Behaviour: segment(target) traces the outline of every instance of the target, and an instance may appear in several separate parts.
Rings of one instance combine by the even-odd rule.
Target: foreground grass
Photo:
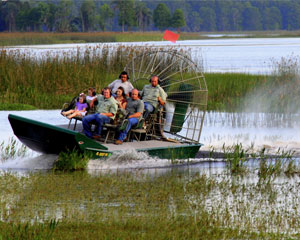
[[[297,192],[297,183],[293,181],[289,182],[257,183],[251,174],[240,177],[224,175],[185,174],[173,172],[163,175],[149,175],[137,172],[98,173],[95,177],[83,172],[70,174],[62,173],[50,173],[46,174],[38,173],[20,177],[9,173],[3,173],[0,177],[0,189],[1,193],[0,208],[0,239],[19,239],[27,233],[28,239],[40,238],[45,239],[157,239],[254,239],[260,238],[271,239],[279,239],[297,236],[300,224],[298,212],[293,210],[299,208],[300,202]]]

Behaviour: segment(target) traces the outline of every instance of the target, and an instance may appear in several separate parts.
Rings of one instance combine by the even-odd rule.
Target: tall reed
[[[262,85],[254,87],[254,91],[248,93],[245,97],[245,101],[244,106],[249,111],[274,112],[292,113],[296,113],[300,111],[300,103],[299,99],[300,91],[300,73],[299,56],[294,56],[293,55],[286,57],[282,57],[279,61],[275,60],[272,61],[273,70],[271,75],[267,77],[265,83]]]
[[[50,52],[44,57],[40,58],[35,56],[31,56],[30,53],[22,53],[19,51],[8,51],[4,50],[0,51],[0,76],[2,80],[2,84],[0,87],[0,92],[3,96],[0,100],[2,106],[9,103],[28,104],[43,109],[56,108],[60,108],[64,102],[66,102],[85,89],[91,86],[95,87],[99,93],[103,87],[104,87],[117,78],[119,74],[130,61],[133,57],[138,55],[145,51],[150,51],[152,47],[136,47],[120,45],[113,47],[105,45],[104,46],[88,47],[83,50],[78,48],[76,54],[68,53],[52,56]],[[162,64],[158,66],[158,70],[169,64],[172,59],[166,59]],[[151,61],[151,57],[146,54],[144,61]],[[180,62],[172,66],[175,70],[179,68]],[[172,48],[169,48],[165,51],[177,51]],[[180,54],[189,54],[184,52]]]
[[[22,157],[26,156],[28,149],[25,145],[21,144],[18,144],[17,140],[16,139],[12,137],[13,138],[9,138],[8,142],[6,142],[2,141],[0,144],[0,161],[5,161],[5,160],[14,158],[18,157]]]

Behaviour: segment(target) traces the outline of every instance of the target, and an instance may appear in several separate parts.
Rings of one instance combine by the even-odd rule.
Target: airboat
[[[22,143],[33,150],[47,154],[58,154],[65,151],[76,150],[83,152],[88,152],[94,158],[108,158],[113,154],[133,150],[139,152],[145,152],[152,156],[168,159],[181,159],[194,158],[202,145],[200,142],[200,138],[207,106],[207,101],[208,91],[204,75],[202,69],[195,64],[189,56],[177,50],[170,49],[166,50],[157,48],[145,48],[130,59],[124,69],[128,72],[134,87],[141,90],[145,84],[149,84],[149,80],[154,74],[160,77],[160,85],[168,95],[166,105],[158,109],[145,120],[145,124],[132,128],[127,137],[127,141],[120,145],[116,145],[113,143],[119,127],[117,124],[108,124],[104,126],[103,139],[98,141],[86,137],[83,133],[81,124],[76,120],[71,123],[63,125],[53,125],[41,122],[11,114],[8,117],[14,133]]]

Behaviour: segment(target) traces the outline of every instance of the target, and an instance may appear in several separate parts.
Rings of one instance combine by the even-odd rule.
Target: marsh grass
[[[149,41],[162,41],[164,32],[127,32],[123,33],[119,32],[108,32],[78,33],[74,32],[70,33],[49,33],[27,32],[18,32],[12,33],[2,32],[0,35],[0,46],[26,45],[41,44],[49,44],[72,43],[90,43],[101,42],[99,43],[108,42],[126,42]],[[219,31],[215,33],[211,32],[193,32],[195,33],[187,32],[181,32],[178,40],[187,40],[210,39],[217,39],[211,36],[215,34],[219,34],[221,38],[232,38],[235,34],[235,38],[254,38],[258,37],[261,38],[290,37],[296,37],[300,36],[300,31],[252,31],[250,32],[222,32],[220,35]]]
[[[64,102],[68,102],[81,91],[91,86],[95,87],[99,91],[113,81],[123,69],[133,56],[139,55],[143,51],[148,49],[121,45],[114,49],[108,46],[89,47],[82,51],[78,49],[74,56],[60,55],[52,56],[50,53],[42,59],[34,59],[35,57],[16,51],[7,51],[3,49],[0,52],[0,76],[3,83],[0,87],[1,98],[0,103],[0,108],[9,110],[18,108],[25,109],[33,107],[43,109],[60,109]],[[288,113],[299,112],[300,103],[297,99],[300,93],[299,69],[298,58],[292,57],[273,62],[274,72],[270,75],[256,75],[236,73],[206,73],[205,77],[208,90],[208,110],[212,110],[233,112],[240,111]],[[189,56],[190,52],[187,48],[181,52]],[[189,73],[183,73],[188,79]]]
[[[300,169],[299,168],[296,164],[294,156],[295,152],[293,151],[286,151],[279,148],[276,154],[272,156],[269,156],[265,154],[265,148],[263,148],[260,152],[258,156],[260,162],[259,166],[258,175],[260,179],[260,181],[265,181],[269,182],[273,180],[275,178],[283,174],[286,174],[286,176],[292,176],[299,173]]]
[[[64,103],[69,101],[80,92],[92,86],[96,88],[98,92],[118,77],[120,73],[131,59],[145,51],[147,51],[151,48],[140,47],[140,48],[121,45],[116,47],[104,46],[88,47],[83,50],[78,49],[76,53],[72,55],[57,55],[53,56],[49,54],[41,58],[17,51],[12,51],[0,50],[0,75],[2,82],[0,88],[0,92],[3,96],[0,101],[1,106],[12,106],[9,104],[27,104],[42,109],[56,109],[61,107]],[[170,59],[167,59],[159,66],[163,68],[165,64],[169,64]],[[146,55],[144,61],[151,61],[151,56]],[[179,63],[173,65],[174,69],[180,68]],[[168,51],[177,51],[170,47]]]
[[[21,144],[19,144],[15,138],[11,137],[12,138],[9,138],[8,142],[6,142],[2,141],[0,144],[0,161],[4,161],[8,159],[12,159],[18,157],[23,157],[27,155],[28,149],[25,145]]]
[[[226,148],[224,143],[223,147],[223,151],[225,160],[227,163],[227,167],[231,174],[241,174],[245,173],[246,169],[244,165],[245,161],[248,159],[250,154],[248,154],[249,150],[250,149],[245,150],[242,145],[243,144],[237,144],[233,146],[229,147]]]
[[[117,172],[113,173],[101,172],[93,176],[83,172],[64,173],[60,172],[40,173],[31,173],[26,176],[18,177],[11,173],[0,174],[0,189],[1,193],[0,204],[0,236],[20,236],[19,232],[27,232],[31,234],[28,239],[35,239],[34,236],[50,236],[54,239],[278,239],[296,237],[299,229],[299,213],[293,210],[299,208],[300,202],[297,194],[297,182],[290,182],[283,184],[274,183],[265,187],[258,186],[256,181],[247,181],[254,178],[251,174],[242,177],[223,175],[209,175],[198,173],[183,174],[175,171],[162,175],[150,175],[138,172]],[[289,202],[289,204],[278,204],[278,202]]]
[[[3,239],[7,240],[11,239],[15,240],[32,239],[43,239],[48,240],[53,239],[52,236],[54,231],[57,226],[58,222],[55,221],[57,220],[50,220],[50,222],[48,223],[37,223],[33,224],[25,223],[17,223],[19,224],[12,223],[8,223],[0,222],[0,228],[4,230],[0,233],[0,239],[2,240]]]
[[[163,32],[128,32],[124,33],[116,32],[105,32],[83,33],[38,33],[34,32],[30,33],[22,33],[0,33],[0,46],[28,45],[45,44],[77,43],[95,43],[118,42],[128,42],[151,41],[163,41]],[[207,38],[206,36],[202,36],[198,33],[181,33],[179,40],[194,40],[198,39]]]
[[[65,171],[69,171],[84,170],[87,168],[88,163],[92,156],[90,155],[92,154],[85,153],[81,153],[75,150],[73,150],[71,151],[62,152],[58,155],[58,159],[54,162],[53,170]]]
[[[294,113],[298,113],[300,108],[300,103],[298,99],[300,92],[300,73],[299,56],[292,55],[287,57],[282,57],[279,61],[272,59],[272,65],[273,69],[272,74],[267,77],[264,84],[254,88],[254,91],[248,92],[246,97],[244,105],[246,110],[250,111],[271,112]]]

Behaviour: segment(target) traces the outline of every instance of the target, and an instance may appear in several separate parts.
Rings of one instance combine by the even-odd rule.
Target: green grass
[[[37,108],[31,105],[26,104],[14,103],[0,103],[0,111],[5,110],[36,110]]]
[[[69,101],[79,93],[91,86],[96,87],[98,93],[104,87],[114,80],[130,60],[133,55],[140,53],[141,49],[133,47],[128,47],[123,45],[118,47],[114,53],[111,53],[109,47],[104,47],[100,56],[98,52],[100,47],[86,48],[83,58],[78,55],[72,58],[61,58],[57,56],[52,57],[48,56],[38,62],[19,52],[8,52],[4,50],[0,50],[0,76],[2,83],[0,87],[0,93],[2,97],[0,101],[0,109],[3,110],[31,109],[35,108],[42,109],[54,109],[61,108],[64,103]],[[300,93],[300,81],[298,59],[291,57],[274,63],[274,72],[270,75],[256,75],[236,73],[209,73],[205,74],[208,91],[208,110],[226,111],[233,112],[239,111],[278,112],[293,113],[297,112],[300,107],[300,102],[297,100]],[[198,101],[202,101],[200,96],[196,96]],[[189,73],[184,73],[188,79]]]
[[[18,157],[25,157],[27,153],[27,149],[28,150],[26,146],[22,144],[20,145],[15,138],[11,137],[13,138],[9,138],[8,142],[6,142],[2,141],[0,144],[0,162],[8,159],[12,159]]]
[[[125,42],[148,41],[162,41],[164,32],[127,32],[123,33],[119,32],[106,32],[84,33],[48,33],[26,32],[3,33],[3,31],[0,35],[0,46],[30,45],[43,44],[50,44],[73,43],[93,43],[116,42]],[[192,33],[188,32],[181,32],[178,40],[192,40],[209,39],[214,38],[208,36],[211,35],[218,34],[222,35],[229,34],[244,34],[241,36],[237,36],[234,38],[262,38],[269,37],[267,38],[282,37],[300,37],[300,31],[252,31],[250,32],[196,32]],[[222,36],[218,38],[231,38],[234,36]]]
[[[251,173],[247,173],[241,178],[234,175],[210,175],[195,173],[184,174],[174,171],[161,175],[149,175],[138,172],[119,172],[114,173],[100,172],[91,176],[85,172],[61,173],[54,172],[46,173],[32,173],[25,176],[17,176],[11,173],[2,173],[0,177],[0,189],[1,193],[0,210],[0,239],[20,239],[25,236],[29,239],[60,239],[277,239],[297,237],[299,230],[299,212],[292,210],[299,207],[300,201],[297,195],[297,181],[291,181],[285,184],[273,182],[267,185],[258,184]],[[291,198],[288,204],[275,204],[280,201],[280,196],[287,196]]]
[[[205,78],[207,83],[208,93],[208,110],[230,111],[234,112],[235,111],[242,110],[243,106],[243,100],[247,93],[253,92],[255,90],[265,86],[269,78],[268,76],[260,75],[256,75],[237,73],[206,73]]]
[[[61,152],[58,157],[58,158],[55,162],[53,168],[55,170],[64,171],[68,171],[85,170],[87,167],[88,162],[91,157],[89,154],[85,153],[80,153],[76,151],[68,151],[66,152]]]

